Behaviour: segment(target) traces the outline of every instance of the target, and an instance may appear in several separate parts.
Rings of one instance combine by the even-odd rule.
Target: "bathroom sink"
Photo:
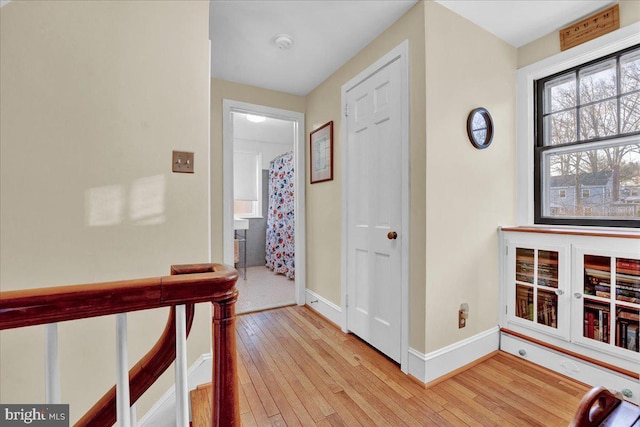
[[[248,219],[236,218],[234,216],[234,229],[237,230],[247,230],[249,227],[249,221]]]

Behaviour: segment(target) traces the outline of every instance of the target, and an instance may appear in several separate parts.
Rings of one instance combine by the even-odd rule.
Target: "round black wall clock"
[[[486,108],[476,108],[470,112],[467,121],[467,133],[470,141],[475,148],[480,149],[485,149],[491,144],[493,136],[493,120]]]

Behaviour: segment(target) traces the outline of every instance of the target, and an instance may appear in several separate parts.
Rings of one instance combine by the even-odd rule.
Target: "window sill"
[[[585,236],[606,237],[624,238],[635,239],[640,239],[640,230],[621,230],[599,229],[572,227],[543,226],[516,226],[512,227],[500,227],[501,231],[531,233],[552,234],[575,235]]]

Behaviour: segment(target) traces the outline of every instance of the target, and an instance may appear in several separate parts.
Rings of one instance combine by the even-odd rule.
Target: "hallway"
[[[468,369],[427,388],[402,373],[397,365],[353,335],[344,333],[306,307],[293,306],[279,309],[237,316],[237,338],[241,415],[243,426],[405,426],[567,426],[588,387],[503,352],[497,352]],[[194,404],[194,427],[207,422]],[[204,391],[202,398],[208,407],[210,400]]]

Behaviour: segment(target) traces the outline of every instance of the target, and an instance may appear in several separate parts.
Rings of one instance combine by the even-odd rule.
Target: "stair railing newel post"
[[[235,322],[236,318],[235,311],[235,305],[238,296],[238,292],[234,285],[229,292],[212,300],[213,310],[213,326],[212,330],[213,348],[212,384],[213,388],[212,399],[212,413],[211,422],[213,427],[225,427],[240,426],[239,390],[238,385]]]

